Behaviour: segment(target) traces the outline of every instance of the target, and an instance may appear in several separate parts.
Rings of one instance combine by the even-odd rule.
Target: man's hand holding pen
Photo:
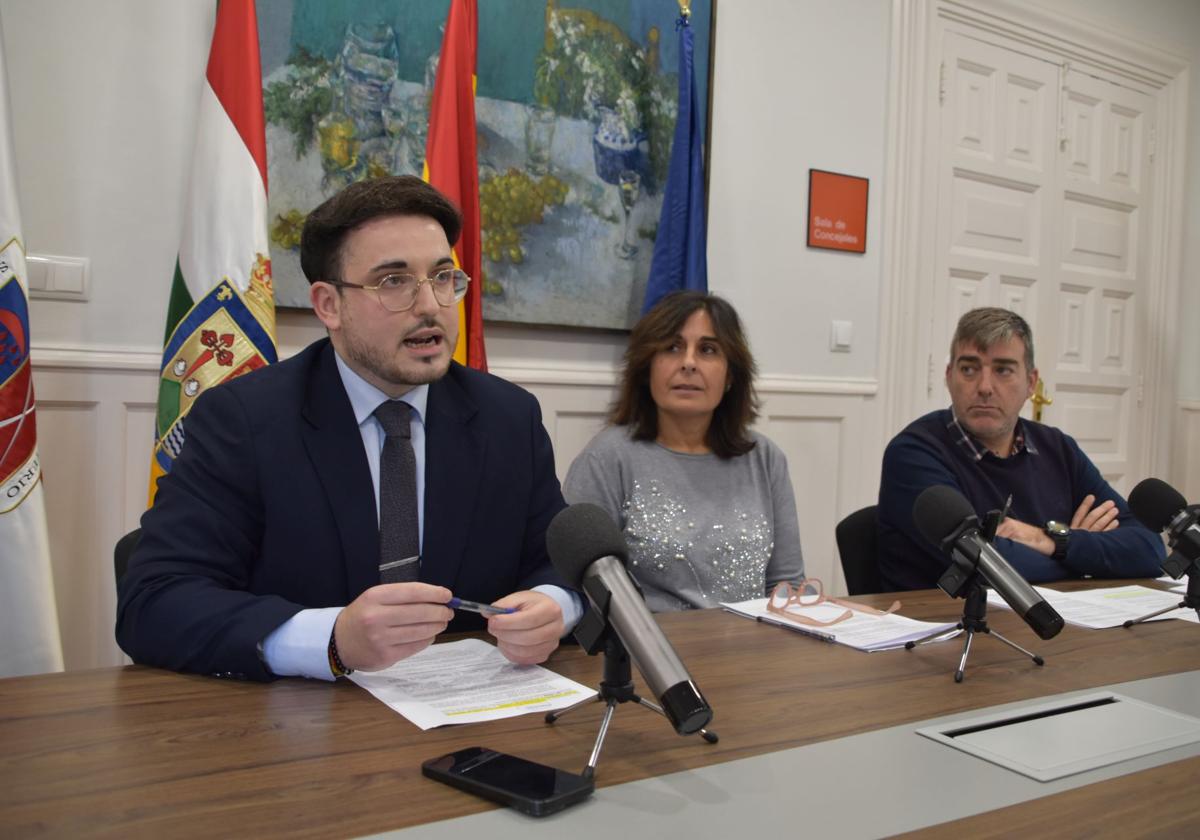
[[[381,670],[428,647],[446,627],[456,609],[479,613],[488,619],[487,631],[495,637],[500,651],[515,664],[537,664],[543,662],[557,646],[564,629],[562,611],[552,598],[538,592],[524,591],[511,594],[490,605],[458,598],[444,587],[415,582],[384,584],[367,589],[338,615],[334,632],[341,662],[349,669],[367,671]]]
[[[493,606],[515,608],[515,613],[488,616],[487,631],[496,638],[498,647],[505,657],[517,665],[540,664],[556,649],[565,630],[561,607],[551,598],[539,592],[520,590],[496,601]]]
[[[413,582],[383,584],[367,589],[338,615],[334,631],[338,653],[343,664],[351,670],[375,671],[385,668],[428,647],[446,627],[454,613],[447,605],[452,593],[444,587],[423,583]]]

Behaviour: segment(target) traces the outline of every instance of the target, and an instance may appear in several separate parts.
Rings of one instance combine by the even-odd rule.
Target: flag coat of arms
[[[220,0],[201,98],[189,196],[179,252],[172,283],[161,367],[149,495],[152,504],[158,479],[169,471],[185,440],[186,416],[195,400],[205,389],[275,361],[274,301],[267,232],[267,165],[257,25],[253,0]]]

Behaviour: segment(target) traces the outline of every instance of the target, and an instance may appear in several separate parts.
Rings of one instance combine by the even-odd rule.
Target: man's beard
[[[449,367],[450,355],[446,354],[438,357],[411,360],[406,367],[397,362],[395,346],[385,347],[363,341],[351,330],[345,330],[343,334],[348,359],[380,381],[395,386],[415,386],[434,382],[445,375]],[[420,329],[435,328],[439,326],[434,319],[425,319],[422,323],[413,327],[408,334]],[[447,343],[448,337],[443,335],[441,340]]]

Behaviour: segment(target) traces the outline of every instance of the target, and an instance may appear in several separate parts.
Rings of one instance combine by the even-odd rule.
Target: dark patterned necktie
[[[374,412],[386,435],[380,458],[379,490],[380,574],[381,583],[418,581],[419,559],[419,534],[415,456],[411,445],[410,406],[403,401],[390,400],[381,404]]]

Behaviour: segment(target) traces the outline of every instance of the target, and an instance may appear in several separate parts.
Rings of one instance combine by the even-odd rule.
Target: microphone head
[[[1177,514],[1187,506],[1186,499],[1167,483],[1156,478],[1147,478],[1137,484],[1130,493],[1128,501],[1131,511],[1146,527],[1156,532],[1162,532]]]
[[[581,588],[584,573],[591,564],[602,557],[613,556],[618,558],[624,563],[627,558],[627,545],[624,537],[608,513],[598,506],[587,503],[579,503],[570,506],[559,512],[551,522],[546,533],[547,547],[553,567],[570,586],[577,589]]]
[[[975,511],[963,495],[953,488],[945,485],[933,485],[924,490],[917,498],[914,504],[912,514],[915,525],[922,535],[935,546],[941,546],[943,540],[951,534],[967,519],[976,516]]]
[[[714,712],[696,687],[689,679],[670,688],[658,697],[666,714],[679,735],[692,734],[701,730],[711,721]]]
[[[1045,600],[1038,600],[1023,616],[1024,620],[1037,634],[1042,640],[1049,640],[1058,634],[1064,627],[1064,620],[1058,612]]]

